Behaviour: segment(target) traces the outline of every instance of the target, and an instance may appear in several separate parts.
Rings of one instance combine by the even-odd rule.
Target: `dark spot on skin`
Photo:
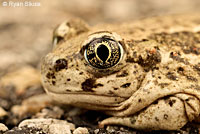
[[[144,60],[142,56],[137,57],[140,59],[136,62],[139,64],[144,67],[151,68],[155,66],[157,64],[161,62],[161,55],[158,49],[159,48],[154,47],[156,48],[150,49],[152,50],[147,50],[146,53],[147,56]]]
[[[199,85],[195,85],[195,88],[193,89],[200,90],[200,86]]]
[[[72,79],[68,78],[67,81],[70,81]]]
[[[156,67],[156,66],[151,69],[153,70],[159,70],[159,67]]]
[[[200,90],[200,85],[191,85],[187,88],[195,89],[196,90]]]
[[[157,100],[152,103],[153,104],[155,105],[158,104],[158,100]]]
[[[122,63],[118,63],[119,66],[124,65]]]
[[[194,54],[199,55],[200,53],[200,48],[199,48],[192,46],[191,47],[184,49],[183,50],[184,53],[187,54],[193,53]]]
[[[172,72],[168,72],[167,74],[167,78],[173,80],[178,80],[178,77]]]
[[[49,80],[51,77],[50,73],[47,73],[46,76]]]
[[[140,88],[144,79],[144,76],[142,75],[140,75],[137,77],[136,78],[138,82],[137,87],[138,90]]]
[[[137,72],[138,71],[133,71],[133,74],[136,74]]]
[[[54,67],[55,71],[57,72],[63,69],[67,69],[68,68],[68,64],[67,60],[63,59],[59,59],[57,60],[56,61]]]
[[[96,81],[95,79],[91,78],[87,79],[80,85],[82,85],[82,89],[87,92],[95,92],[91,89],[93,88]]]
[[[159,121],[158,117],[155,117],[155,120],[158,121]]]
[[[104,85],[100,83],[96,84],[96,79],[92,78],[88,78],[90,79],[86,79],[81,85],[82,85],[82,89],[87,92],[94,92],[94,90],[91,90],[94,88],[101,87]]]
[[[54,81],[52,81],[52,84],[55,85],[57,83]]]
[[[134,65],[134,68],[137,69],[137,67],[138,66]]]
[[[143,101],[140,99],[142,98],[138,99],[138,101],[139,103]]]
[[[193,66],[194,70],[195,69],[198,73],[200,77],[200,63],[198,63],[198,64]]]
[[[172,107],[173,105],[176,101],[177,100],[169,100],[168,104]]]
[[[47,78],[50,79],[55,79],[56,78],[54,74],[55,73],[48,72],[46,75]]]
[[[164,119],[168,120],[166,119],[168,119],[168,115],[166,114],[164,114]]]
[[[83,73],[84,72],[80,72],[79,75],[82,75]]]
[[[116,77],[124,77],[128,76],[128,72],[127,71],[123,71],[121,74],[117,74]]]
[[[169,70],[169,67],[167,66],[164,67],[168,70]]]
[[[161,76],[158,76],[159,79],[161,79]]]
[[[130,86],[132,84],[130,83],[126,83],[120,86],[123,88],[126,88]]]
[[[137,52],[134,51],[132,54],[133,55],[127,55],[126,62],[132,63],[136,63],[136,59],[133,58],[137,57]],[[132,45],[131,46],[132,48]]]
[[[198,81],[198,79],[192,76],[187,75],[184,71],[184,68],[182,67],[178,67],[177,71],[178,70],[177,72],[182,75],[186,77],[187,79],[188,80],[196,82]]]
[[[186,99],[185,100],[185,101],[189,101],[191,99],[188,98]]]
[[[114,80],[108,80],[107,83],[109,83],[116,82]]]
[[[200,71],[200,63],[196,65],[195,64],[194,68],[199,71]]]
[[[148,41],[150,40],[147,39],[142,39],[143,42]],[[143,30],[144,30],[144,29],[143,28]]]
[[[131,124],[135,124],[136,120],[137,119],[131,118],[130,119]]]
[[[158,80],[156,79],[152,81],[154,82],[153,83],[156,85],[158,85]],[[149,80],[148,83],[150,82]]]
[[[112,94],[110,95],[114,94],[110,89],[108,93],[108,94]]]
[[[168,83],[159,83],[159,86],[162,88],[164,88],[170,84]]]
[[[101,87],[104,85],[100,83],[97,84],[96,85],[95,83],[94,88]]]
[[[184,68],[180,67],[178,67],[178,72],[183,72],[184,70]]]
[[[67,92],[71,92],[71,90],[69,89],[64,90]]]
[[[117,90],[120,88],[115,88],[115,87],[112,89]]]
[[[127,56],[126,62],[132,63],[136,63],[135,62],[134,58],[133,58],[129,56]]]
[[[137,57],[137,53],[138,52],[134,51],[132,56],[135,57]]]
[[[186,76],[187,79],[191,81],[197,82],[198,80],[192,76]]]
[[[172,58],[172,59],[177,61],[180,62],[181,62],[187,65],[190,63],[183,58],[181,58],[181,56],[180,52],[171,52],[170,54],[170,58]]]

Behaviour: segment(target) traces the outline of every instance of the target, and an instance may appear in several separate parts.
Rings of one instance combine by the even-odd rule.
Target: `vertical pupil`
[[[99,46],[98,46],[97,50],[97,54],[100,59],[104,62],[106,61],[109,55],[109,51],[107,47],[105,45],[101,45]]]

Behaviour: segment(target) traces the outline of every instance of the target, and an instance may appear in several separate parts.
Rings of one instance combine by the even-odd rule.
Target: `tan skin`
[[[89,27],[82,21],[78,19],[69,20],[58,26],[54,32],[54,48],[43,60],[41,69],[43,86],[48,94],[55,100],[61,103],[72,105],[88,109],[103,111],[111,117],[100,122],[100,127],[111,124],[122,125],[137,129],[148,130],[177,130],[184,126],[186,123],[198,118],[200,111],[200,34],[200,24],[198,24],[200,17],[193,15],[182,15],[178,16],[173,16],[158,18],[153,18],[137,21],[132,23],[116,24],[106,24],[93,27]]]

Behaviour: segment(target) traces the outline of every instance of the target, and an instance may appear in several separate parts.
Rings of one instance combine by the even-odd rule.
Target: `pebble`
[[[43,132],[43,130],[35,128],[31,128],[25,127],[21,128],[15,127],[14,128],[10,130],[5,132],[4,134],[45,134],[47,133]]]
[[[61,124],[53,124],[49,125],[49,133],[52,134],[71,134],[70,127],[69,125]]]
[[[0,118],[4,117],[4,116],[8,115],[8,114],[1,106],[0,109]]]
[[[44,93],[45,94],[41,94],[30,97],[24,100],[23,101],[21,105],[15,105],[11,108],[11,112],[16,115],[20,117],[22,117],[28,114],[28,113],[31,114],[35,114],[41,110],[42,109],[52,104],[52,100],[51,99],[48,95]]]
[[[73,131],[73,134],[89,134],[88,129],[83,127],[79,127]]]
[[[40,111],[40,112],[33,116],[35,118],[49,118],[60,119],[63,114],[64,114],[64,110],[57,106],[53,106],[51,107],[45,108]]]
[[[94,130],[94,134],[98,134],[100,130],[99,129],[95,129],[97,130]]]
[[[3,125],[5,124],[0,123],[0,132],[4,132],[8,130],[7,126]]]
[[[66,122],[68,121],[54,119],[48,118],[50,119],[46,119],[40,118],[42,119],[28,119],[21,122],[18,127],[21,128],[25,127],[25,126],[29,128],[43,129],[41,130],[44,132],[50,134],[71,134],[71,130],[74,130],[75,128],[74,124],[70,123]]]

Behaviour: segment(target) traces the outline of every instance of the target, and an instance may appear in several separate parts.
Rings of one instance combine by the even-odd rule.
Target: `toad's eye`
[[[104,69],[112,67],[119,63],[119,62],[123,55],[123,49],[121,45],[118,41],[115,41],[115,40],[108,37],[99,37],[101,38],[96,38],[94,39],[86,45],[86,48],[84,54],[86,61],[92,66],[99,69]]]

